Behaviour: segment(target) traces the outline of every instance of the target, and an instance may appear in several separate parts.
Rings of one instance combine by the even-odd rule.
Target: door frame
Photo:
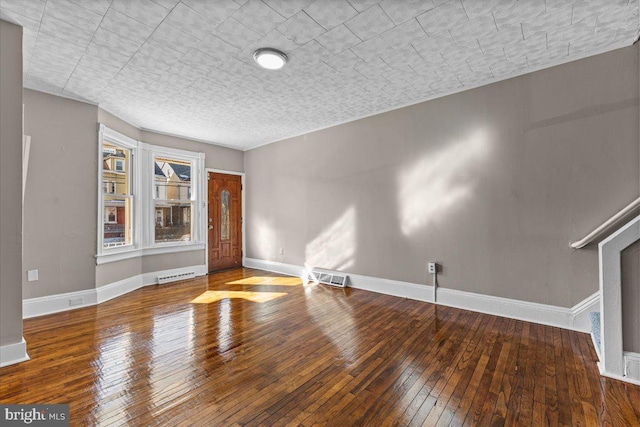
[[[206,232],[208,225],[209,202],[208,183],[208,179],[209,173],[218,173],[239,176],[241,177],[241,201],[242,207],[241,211],[242,231],[242,266],[244,266],[246,257],[246,223],[245,219],[246,217],[245,212],[246,208],[245,197],[245,173],[236,171],[225,170],[213,168],[205,168],[204,184],[203,185],[206,190],[205,214],[203,220],[203,228],[205,231],[205,250],[206,254],[205,259],[206,270],[208,275],[209,269],[209,245],[208,232]]]

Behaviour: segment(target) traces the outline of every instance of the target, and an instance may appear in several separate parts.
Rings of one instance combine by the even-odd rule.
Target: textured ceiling
[[[633,43],[639,28],[639,0],[287,0],[0,0],[0,18],[24,26],[24,87],[89,100],[140,127],[244,149],[417,102],[422,101]],[[291,60],[282,71],[268,71],[256,67],[251,55],[259,47],[275,47],[285,52]]]

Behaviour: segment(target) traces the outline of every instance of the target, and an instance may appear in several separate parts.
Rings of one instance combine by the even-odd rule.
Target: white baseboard
[[[625,370],[625,375],[622,376],[605,372],[604,365],[601,361],[596,362],[601,375],[610,378],[629,383],[637,385],[640,385],[640,353],[624,352],[623,358]]]
[[[243,258],[243,266],[247,268],[252,268],[275,272],[281,274],[285,274],[296,277],[302,277],[306,270],[304,267],[295,265],[272,261],[262,260],[250,258]]]
[[[571,319],[572,312],[570,308],[559,307],[555,306],[499,297],[491,296],[444,288],[438,288],[437,293],[437,303],[448,306],[494,315],[510,318],[567,329],[573,329]]]
[[[97,294],[95,288],[86,290],[27,299],[23,300],[23,319],[31,318],[54,313],[90,306],[97,304]]]
[[[625,381],[640,385],[640,353],[628,352],[624,352],[625,368]]]
[[[600,292],[599,290],[571,308],[572,314],[573,329],[584,332],[591,333],[591,327],[590,312],[600,312]]]
[[[347,286],[359,289],[400,297],[426,302],[433,303],[433,286],[393,280],[353,274],[349,274],[349,282]]]
[[[0,368],[25,361],[30,359],[27,353],[26,348],[26,342],[23,337],[20,342],[5,345],[0,347]]]
[[[122,280],[98,287],[93,290],[97,295],[97,304],[101,303],[133,291],[143,287],[142,274],[134,276]]]
[[[568,308],[492,296],[437,287],[437,304],[511,318],[583,332],[587,332],[591,329],[588,320],[588,314],[592,307],[599,306],[599,293],[594,294],[573,307]],[[427,302],[434,302],[434,286],[378,278],[360,275],[349,274],[349,286],[354,288]],[[300,277],[304,276],[305,268],[301,266],[249,258],[245,258],[244,267],[260,269]],[[583,317],[587,319],[586,323],[582,321]]]
[[[192,266],[141,274],[134,276],[109,284],[92,289],[74,292],[27,299],[23,300],[23,318],[25,319],[89,306],[96,305],[146,286],[156,284],[158,276],[165,275],[182,274],[187,272],[194,271],[197,277],[207,274],[205,265]]]

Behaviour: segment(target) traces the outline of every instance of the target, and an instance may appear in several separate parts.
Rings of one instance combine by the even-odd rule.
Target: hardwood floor
[[[178,283],[144,288],[97,306],[26,320],[24,330],[31,361],[0,369],[0,403],[70,403],[72,425],[255,426],[259,425],[348,426],[545,425],[580,426],[601,425],[640,426],[640,387],[598,376],[595,353],[587,334],[351,289],[328,288],[322,285],[306,287],[259,270],[238,269]],[[237,296],[266,292],[282,293],[276,298],[220,299],[212,292],[191,303],[206,291],[241,291]],[[228,282],[254,277],[240,284]]]

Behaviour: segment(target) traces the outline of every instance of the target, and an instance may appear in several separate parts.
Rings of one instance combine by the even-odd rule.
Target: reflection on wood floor
[[[0,369],[0,402],[5,403],[70,403],[72,425],[151,425],[256,426],[289,425],[372,426],[395,425],[566,425],[640,425],[640,388],[599,376],[589,335],[560,329],[357,290],[314,286],[285,286],[290,280],[259,270],[237,269],[200,278],[141,289],[100,305],[24,321],[30,361]],[[207,291],[278,292],[287,294],[259,304],[242,298],[224,299],[202,305],[190,302]]]

